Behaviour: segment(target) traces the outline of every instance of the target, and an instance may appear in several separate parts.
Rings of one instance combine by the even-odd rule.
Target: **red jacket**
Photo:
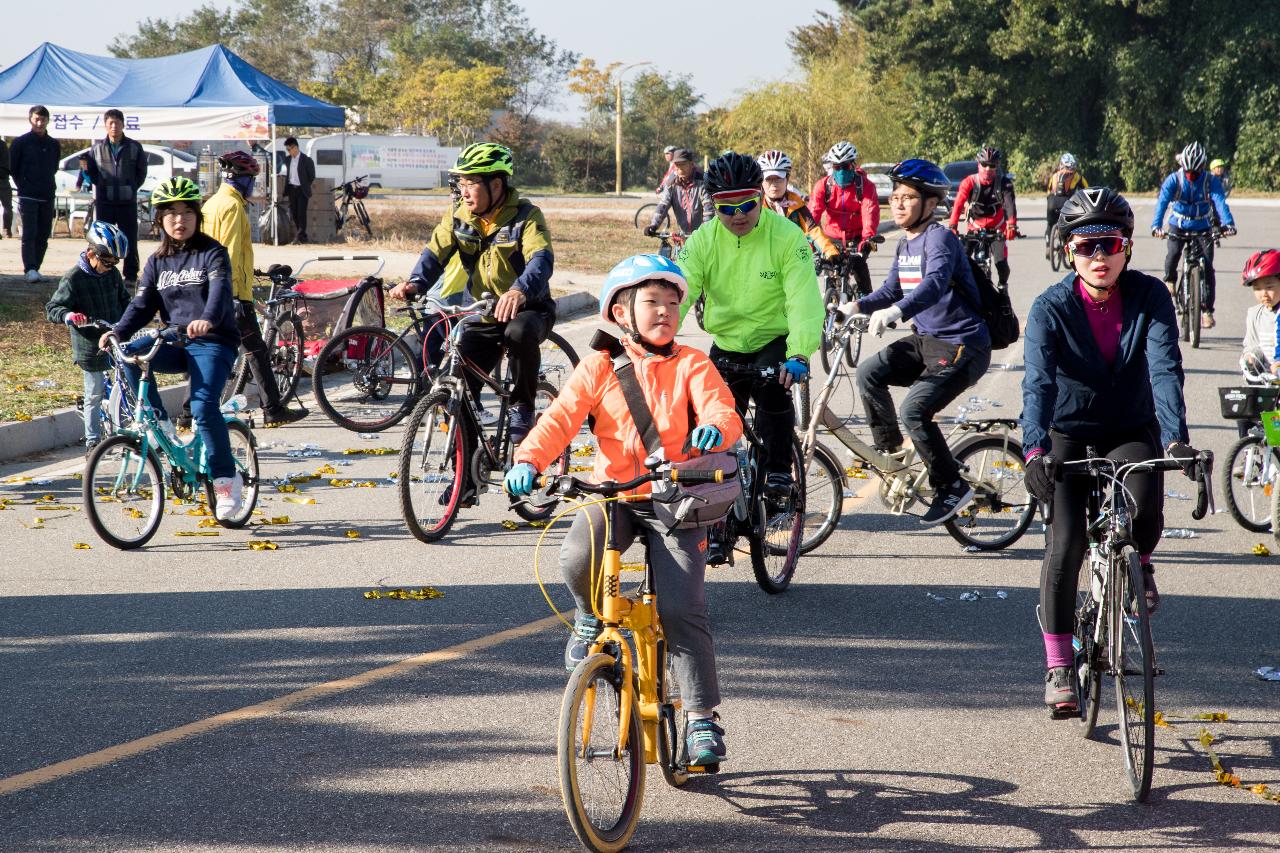
[[[839,187],[830,176],[824,176],[815,183],[809,202],[809,208],[825,234],[833,240],[857,242],[870,239],[876,235],[879,222],[879,200],[875,186],[862,169],[855,169],[855,181],[847,188]]]
[[[966,213],[970,226],[985,229],[1016,228],[1017,215],[1013,184],[1008,175],[1002,175],[998,183],[980,185],[976,174],[964,177],[958,188],[956,198],[949,214],[949,227],[956,228],[962,213]]]

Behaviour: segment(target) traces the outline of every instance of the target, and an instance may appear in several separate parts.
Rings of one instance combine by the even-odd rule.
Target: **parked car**
[[[860,166],[866,173],[876,189],[880,204],[887,204],[888,197],[892,191],[892,182],[888,175],[895,163],[865,163]]]
[[[166,146],[144,144],[142,146],[147,158],[148,167],[147,178],[140,189],[149,191],[167,179],[179,176],[197,180],[197,158],[188,152]],[[68,194],[73,193],[80,168],[79,157],[91,150],[86,147],[63,159],[55,176],[57,194]]]

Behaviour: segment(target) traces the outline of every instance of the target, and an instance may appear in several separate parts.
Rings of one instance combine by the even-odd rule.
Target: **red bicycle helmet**
[[[1249,257],[1245,264],[1242,274],[1242,281],[1245,286],[1251,286],[1254,281],[1261,278],[1272,276],[1280,276],[1280,251],[1273,249],[1267,249],[1255,253]]]
[[[219,155],[218,162],[224,171],[234,176],[257,176],[260,171],[260,166],[257,160],[251,155],[243,151],[236,150]]]

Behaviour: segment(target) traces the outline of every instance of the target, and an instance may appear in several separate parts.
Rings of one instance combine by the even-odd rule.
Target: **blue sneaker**
[[[724,741],[724,730],[717,724],[719,717],[717,713],[712,719],[691,719],[688,723],[686,734],[686,746],[689,758],[687,764],[695,766],[703,766],[722,763],[726,757],[726,749]]]
[[[532,406],[518,405],[512,407],[508,414],[508,424],[511,441],[513,445],[518,444],[525,438],[533,426],[534,418],[534,412]]]
[[[601,631],[602,625],[601,621],[593,615],[580,615],[576,617],[574,626],[564,652],[564,663],[566,671],[572,672],[580,662],[586,658],[592,644]]]

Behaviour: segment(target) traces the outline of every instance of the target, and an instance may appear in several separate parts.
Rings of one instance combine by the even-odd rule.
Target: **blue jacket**
[[[978,310],[981,303],[970,267],[959,239],[939,222],[934,222],[919,237],[900,239],[890,271],[883,285],[873,293],[858,302],[860,310],[867,314],[896,304],[902,311],[903,320],[910,320],[919,334],[935,337],[948,343],[990,347],[989,331]],[[904,294],[903,281],[913,288]]]
[[[1162,447],[1188,439],[1183,392],[1184,380],[1174,305],[1162,281],[1129,268],[1122,273],[1118,283],[1123,304],[1121,337],[1115,363],[1108,367],[1096,343],[1080,296],[1076,292],[1074,271],[1041,294],[1032,305],[1024,332],[1024,363],[1022,428],[1024,452],[1051,450],[1050,427],[1077,440],[1091,441],[1142,428],[1157,420]]]
[[[148,258],[140,275],[137,293],[114,329],[120,340],[127,340],[159,313],[164,323],[184,326],[197,319],[209,320],[213,327],[204,339],[235,347],[240,346],[241,338],[235,317],[228,256],[224,246],[201,232],[188,240],[185,249],[166,257],[153,254]]]
[[[1212,225],[1211,209],[1216,207],[1219,220],[1223,226],[1234,226],[1234,221],[1226,202],[1224,189],[1219,178],[1208,172],[1200,173],[1194,182],[1188,181],[1184,170],[1179,169],[1166,177],[1159,191],[1152,226],[1152,230],[1161,228],[1167,207],[1172,203],[1173,210],[1169,218],[1169,224],[1185,231],[1208,231]]]

